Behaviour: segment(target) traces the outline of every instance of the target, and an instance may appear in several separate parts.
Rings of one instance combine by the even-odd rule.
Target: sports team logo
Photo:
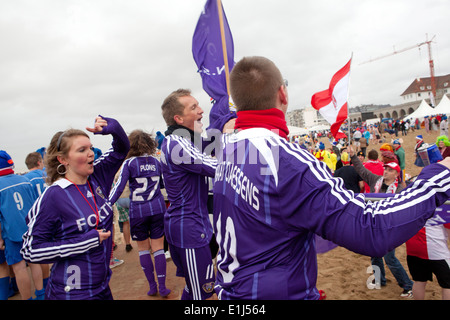
[[[202,289],[205,291],[203,292],[209,293],[213,292],[214,288],[214,282],[208,282],[210,283],[205,283],[202,287]]]
[[[96,194],[102,198],[103,199],[105,199],[105,197],[102,191],[100,186],[99,185],[96,189]]]

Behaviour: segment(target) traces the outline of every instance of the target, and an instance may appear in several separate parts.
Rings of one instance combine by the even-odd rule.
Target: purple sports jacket
[[[25,260],[34,263],[53,263],[51,274],[46,290],[46,299],[71,300],[94,299],[105,290],[108,289],[111,272],[109,266],[112,247],[112,236],[100,244],[98,232],[96,228],[96,215],[74,184],[65,179],[60,179],[47,188],[34,204],[28,215],[28,230],[23,237],[24,242],[21,252]],[[116,174],[129,150],[129,140],[123,129],[115,119],[105,118],[108,124],[100,134],[106,135],[110,133],[113,137],[112,147],[94,162],[94,172],[88,179],[90,185],[77,185],[81,192],[94,209],[94,196],[99,212],[99,220],[98,229],[112,230],[113,216],[112,206],[108,200],[108,196]]]

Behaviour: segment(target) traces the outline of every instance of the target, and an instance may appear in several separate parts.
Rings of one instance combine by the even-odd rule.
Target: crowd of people
[[[402,165],[401,141],[381,142],[381,162],[372,149],[368,153],[371,160],[366,167],[358,158],[367,156],[364,141],[373,139],[356,129],[352,138],[355,144],[332,140],[330,151],[325,150],[325,145],[311,137],[304,137],[304,142],[290,142],[285,117],[289,100],[287,83],[274,63],[265,57],[245,57],[235,65],[230,75],[230,90],[237,112],[219,131],[215,140],[202,139],[202,108],[188,89],[173,90],[162,103],[161,111],[168,130],[156,140],[141,129],[127,135],[117,119],[97,116],[94,127],[85,128],[91,133],[112,136],[111,150],[96,154],[86,131],[75,129],[57,132],[52,138],[44,156],[30,162],[28,178],[14,173],[14,162],[5,150],[0,152],[0,209],[1,213],[0,264],[0,298],[8,299],[14,278],[22,299],[68,300],[113,299],[109,284],[114,263],[114,205],[120,210],[124,236],[136,240],[141,267],[149,286],[148,295],[170,296],[172,290],[166,287],[166,252],[170,253],[178,277],[184,278],[186,284],[181,296],[182,300],[231,299],[318,299],[324,297],[316,287],[317,266],[314,234],[357,253],[372,257],[371,263],[380,269],[381,277],[375,279],[374,287],[382,287],[385,281],[383,258],[402,288],[402,296],[421,298],[431,272],[437,275],[445,299],[450,298],[449,268],[442,256],[448,254],[442,225],[430,231],[424,224],[450,196],[450,158],[425,166],[414,182],[408,186]],[[408,265],[414,284],[395,256],[395,248],[409,240]],[[438,233],[440,245],[431,255],[423,256],[423,239]],[[398,194],[394,201],[390,198],[367,203],[360,192],[365,188],[374,193]],[[441,136],[444,147],[439,148],[444,156],[449,141]],[[369,127],[378,142],[379,132]],[[127,252],[133,249],[130,241],[126,240]],[[32,280],[36,289],[34,296],[30,291]],[[30,276],[24,273],[28,265],[32,271]],[[210,190],[213,194],[212,211],[209,194]],[[208,215],[213,211],[213,223]]]
[[[401,134],[401,136],[407,136],[409,132],[414,134],[415,130],[420,130],[422,127],[428,135],[434,131],[438,132],[439,131],[441,135],[448,135],[448,122],[446,114],[435,114],[433,115],[429,115],[419,119],[419,118],[403,120],[398,120],[388,119],[380,123],[379,127],[379,131],[383,133],[386,132],[390,134],[392,138],[397,137]]]
[[[293,143],[298,143],[326,164],[335,177],[341,177],[346,188],[356,193],[400,193],[415,178],[406,173],[405,151],[402,146],[403,138],[398,138],[400,130],[393,132],[391,142],[386,142],[387,138],[379,134],[378,125],[362,126],[352,128],[351,140],[354,145],[350,146],[347,138],[335,140],[325,131],[318,135],[316,133],[292,138]],[[371,257],[372,266],[378,268],[380,277],[370,287],[379,289],[386,284],[385,269],[383,259],[400,286],[403,290],[401,297],[415,297],[422,300],[425,295],[426,282],[432,280],[432,273],[436,274],[439,284],[442,288],[443,299],[450,299],[449,285],[450,273],[446,260],[450,257],[450,253],[447,243],[450,232],[450,224],[443,224],[437,226],[425,227],[416,235],[406,242],[408,267],[413,278],[414,283],[395,255],[395,249],[387,253],[383,258],[377,257]],[[428,141],[437,146],[436,151],[440,157],[436,161],[442,160],[450,156],[450,143],[448,139],[448,128],[446,115],[438,115],[430,118],[437,123],[431,130],[439,132],[435,141]],[[425,167],[422,157],[418,152],[419,148],[425,144],[423,135],[417,133],[414,151],[414,165],[418,167]],[[425,117],[421,124],[418,118],[411,130],[415,131],[427,128],[429,117]],[[318,140],[318,136],[328,136],[331,146],[326,150],[324,143]],[[394,121],[387,124],[390,128],[394,127],[402,128],[403,121]],[[406,130],[401,130],[403,136],[407,135],[410,126],[406,122]],[[371,151],[366,150],[370,144]],[[428,136],[430,130],[425,130]],[[377,139],[372,139],[374,133]]]

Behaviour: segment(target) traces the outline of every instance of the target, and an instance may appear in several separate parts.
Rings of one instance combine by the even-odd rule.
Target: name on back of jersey
[[[256,185],[249,179],[239,167],[230,162],[218,163],[216,171],[214,183],[220,182],[224,180],[238,195],[252,207],[256,210],[259,210],[260,206],[259,195],[260,192]]]
[[[154,164],[143,164],[142,166],[141,164],[139,168],[140,172],[149,171],[156,171],[156,165]]]

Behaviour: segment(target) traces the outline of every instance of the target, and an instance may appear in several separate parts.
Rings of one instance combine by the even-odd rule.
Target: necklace
[[[99,222],[99,214],[97,206],[95,199],[95,196],[93,192],[90,184],[89,181],[87,181],[90,191],[92,195],[95,207],[95,211],[94,209],[87,199],[76,184],[70,180],[66,178],[66,180],[67,180],[73,184],[77,189],[84,199],[88,204],[95,214],[96,218],[96,226],[95,228],[97,229]]]

